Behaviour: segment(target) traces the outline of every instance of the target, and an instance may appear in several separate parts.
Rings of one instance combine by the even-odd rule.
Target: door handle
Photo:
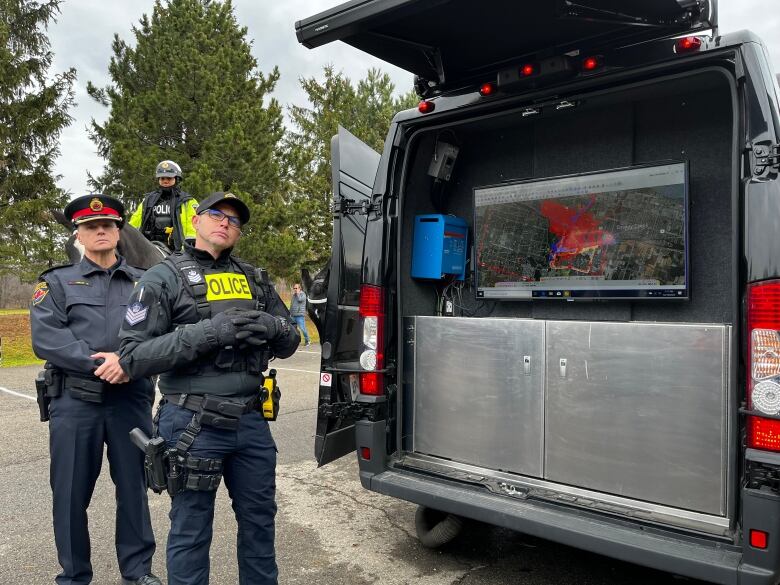
[[[526,354],[523,358],[524,372],[525,375],[530,375],[531,373],[531,356],[527,355]]]
[[[560,358],[559,365],[559,372],[561,377],[564,378],[566,377],[567,362],[567,358]]]

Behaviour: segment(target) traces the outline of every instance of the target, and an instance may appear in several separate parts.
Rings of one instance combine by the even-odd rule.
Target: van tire
[[[417,536],[423,546],[427,548],[437,548],[453,540],[462,530],[463,526],[463,522],[460,517],[420,505],[417,510],[415,516],[415,527]]]

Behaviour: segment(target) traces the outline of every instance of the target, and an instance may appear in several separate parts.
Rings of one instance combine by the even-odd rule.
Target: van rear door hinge
[[[780,144],[762,144],[754,145],[752,153],[753,174],[758,177],[766,177],[772,172],[777,173],[780,169]]]
[[[359,202],[342,196],[338,201],[334,201],[332,212],[335,215],[353,215],[357,214],[362,215],[366,215],[377,210],[378,206],[371,203],[368,199],[364,199]]]

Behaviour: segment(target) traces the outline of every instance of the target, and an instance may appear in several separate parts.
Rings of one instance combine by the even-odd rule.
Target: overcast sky
[[[106,119],[108,110],[95,104],[86,94],[87,80],[103,87],[110,82],[107,73],[113,34],[118,33],[123,40],[133,43],[131,27],[138,22],[142,14],[151,12],[154,0],[63,0],[58,21],[50,27],[49,32],[55,57],[52,72],[74,67],[77,71],[76,95],[77,105],[72,111],[74,122],[63,132],[60,157],[55,171],[62,176],[58,184],[76,196],[87,192],[87,171],[100,174],[104,162],[96,155],[94,145],[88,138],[86,128],[92,118],[101,121]],[[294,22],[339,4],[340,0],[233,0],[238,22],[247,27],[254,54],[263,72],[270,71],[275,64],[280,68],[281,76],[274,95],[283,105],[307,103],[298,81],[300,77],[319,76],[324,65],[331,63],[354,80],[364,77],[370,67],[380,67],[391,75],[399,94],[411,88],[411,75],[364,54],[342,43],[335,43],[313,50],[307,49],[298,44],[294,31]],[[720,0],[720,25],[722,33],[749,29],[761,36],[768,45],[774,64],[780,64],[780,2],[776,0]],[[150,168],[150,188],[154,185]]]

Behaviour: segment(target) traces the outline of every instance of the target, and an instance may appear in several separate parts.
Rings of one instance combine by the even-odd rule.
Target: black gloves
[[[248,344],[258,346],[274,339],[281,333],[282,329],[278,318],[264,312],[258,311],[252,311],[244,314],[233,321],[237,326],[239,331],[236,335],[236,339],[245,341]]]
[[[211,322],[216,332],[216,336],[220,347],[226,347],[236,345],[238,329],[232,322],[232,318],[236,318],[227,311],[215,315],[211,318]]]
[[[268,313],[262,311],[233,308],[213,316],[211,321],[216,331],[218,342],[223,347],[237,345],[241,349],[251,346],[259,347],[274,339],[284,332],[284,327],[280,319]]]

